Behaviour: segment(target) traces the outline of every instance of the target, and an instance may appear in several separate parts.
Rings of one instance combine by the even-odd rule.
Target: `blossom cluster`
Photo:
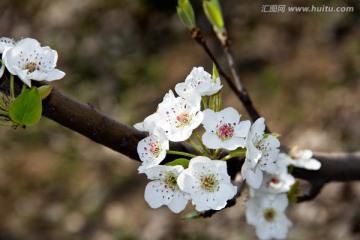
[[[55,68],[58,57],[57,52],[49,47],[41,47],[40,43],[36,40],[31,38],[24,38],[17,42],[12,39],[5,37],[0,37],[0,54],[2,54],[2,62],[0,72],[0,77],[3,75],[5,68],[13,75],[17,75],[21,81],[23,81],[27,86],[31,87],[31,80],[40,81],[51,81],[60,79],[64,77],[65,73]]]
[[[149,135],[138,143],[137,150],[142,164],[138,169],[139,173],[144,173],[150,181],[146,186],[144,196],[147,203],[153,208],[158,208],[165,205],[173,212],[178,213],[185,209],[190,200],[197,211],[216,210],[223,209],[229,200],[235,197],[239,189],[233,184],[227,170],[226,160],[235,157],[244,157],[244,163],[241,170],[241,176],[248,186],[250,194],[246,204],[246,212],[247,222],[255,226],[259,239],[284,238],[291,223],[284,214],[289,202],[287,194],[295,183],[295,178],[289,173],[290,165],[315,170],[320,169],[320,163],[313,158],[310,150],[299,151],[291,157],[284,153],[279,152],[280,143],[276,135],[265,133],[265,118],[258,118],[253,124],[248,120],[240,120],[241,116],[235,108],[229,107],[222,109],[220,91],[222,86],[215,67],[212,75],[206,72],[203,67],[194,67],[183,83],[178,83],[175,87],[176,96],[171,89],[159,104],[156,112],[147,117],[141,122],[134,125],[135,129],[148,132]],[[198,151],[198,155],[170,150],[170,142],[177,142],[187,141]],[[170,162],[165,159],[168,154],[178,155],[178,158]],[[229,154],[224,157],[224,150]],[[203,132],[201,137],[199,131]]]

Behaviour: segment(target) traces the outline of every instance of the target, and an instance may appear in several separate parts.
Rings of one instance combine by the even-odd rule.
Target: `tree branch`
[[[100,112],[91,105],[81,103],[63,94],[54,87],[51,93],[43,102],[43,116],[53,120],[61,125],[81,134],[98,143],[125,155],[132,159],[139,161],[137,150],[137,145],[139,141],[147,136],[145,132],[141,132],[130,126],[118,122]],[[334,181],[338,181],[343,182],[360,180],[360,152],[350,153],[319,153],[314,153],[314,158],[318,159],[322,165],[319,171],[312,171],[295,168],[292,174],[296,177],[310,182],[323,181],[327,182]],[[235,176],[240,170],[244,160],[236,158],[227,161],[230,175]],[[173,150],[193,153],[195,152],[190,146],[180,143],[172,143],[170,147]],[[0,84],[0,91],[8,94],[9,84],[9,75],[7,71],[2,78]],[[16,76],[15,84],[16,94],[21,89],[22,83]],[[177,156],[171,155],[164,161],[170,161]]]

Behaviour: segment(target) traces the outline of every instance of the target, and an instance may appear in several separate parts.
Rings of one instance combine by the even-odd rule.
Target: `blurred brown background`
[[[217,214],[210,219],[185,221],[165,208],[154,210],[147,206],[143,198],[143,192],[147,182],[145,176],[137,174],[138,163],[93,142],[44,118],[37,126],[25,130],[1,128],[0,157],[0,239],[13,240],[74,239],[105,240],[128,239],[225,239],[230,240],[255,239],[255,230],[246,224],[242,200],[234,207]],[[280,133],[283,144],[324,151],[359,151],[360,127],[360,27],[359,2],[352,0],[330,1],[314,1],[288,0],[278,1],[229,0],[221,2],[242,77],[259,111],[266,119],[272,131]],[[139,122],[155,110],[163,95],[178,82],[183,81],[193,66],[203,66],[210,72],[212,63],[197,44],[192,41],[175,13],[176,0],[1,0],[0,35],[16,38],[33,37],[59,52],[58,68],[66,72],[66,78],[53,84],[59,89],[82,102],[88,102],[115,119],[128,124]],[[360,238],[360,185],[356,183],[333,183],[327,185],[320,196],[314,201],[290,207],[287,213],[294,224],[287,239],[332,239],[351,240]],[[285,4],[289,6],[352,6],[356,9],[351,13],[261,13],[262,6],[267,4]],[[220,62],[225,63],[222,53],[201,10],[201,1],[193,1],[198,22]],[[225,85],[225,106],[233,105],[247,117],[238,101]]]

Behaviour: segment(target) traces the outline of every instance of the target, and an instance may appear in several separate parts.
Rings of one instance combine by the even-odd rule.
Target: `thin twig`
[[[297,197],[297,203],[302,203],[300,202],[308,201],[312,200],[319,195],[322,189],[327,182],[325,179],[319,179],[319,180],[311,182],[309,183],[311,184],[310,188],[307,193],[306,193],[302,195]]]
[[[207,45],[206,41],[199,28],[195,28],[190,31],[191,37],[200,45],[210,58],[213,62],[217,68],[219,73],[225,80],[231,89],[242,103],[250,117],[253,122],[262,116],[258,112],[253,105],[252,101],[247,91],[243,85],[240,80],[239,74],[235,73],[234,77],[236,81],[241,87],[236,86],[232,79],[228,76],[222,68],[214,55]],[[235,68],[234,59],[232,56],[230,48],[229,50],[230,55],[227,54],[228,61],[231,58],[231,66],[232,71],[236,71]],[[271,133],[267,125],[265,125],[265,133]]]

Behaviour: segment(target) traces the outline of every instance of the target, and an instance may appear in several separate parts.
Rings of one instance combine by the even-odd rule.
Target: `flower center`
[[[233,137],[234,135],[234,127],[229,123],[223,125],[217,129],[216,134],[219,138],[223,141],[227,140]]]
[[[276,184],[280,183],[280,180],[278,178],[274,177],[272,178],[271,178],[270,182],[274,184]]]
[[[191,117],[188,113],[183,113],[179,114],[176,118],[177,123],[176,127],[179,128],[184,126],[189,125],[189,122],[190,124],[192,118]]]
[[[159,142],[153,141],[149,143],[150,151],[155,157],[158,157],[161,151],[161,149],[158,143]]]
[[[175,190],[177,187],[177,176],[172,172],[168,172],[164,179],[165,187],[165,188],[169,188],[173,190]]]
[[[27,63],[25,66],[25,70],[26,68],[30,74],[31,73],[35,71],[35,70],[39,70],[39,68],[35,62],[29,62],[31,63]]]
[[[207,174],[209,175],[201,176],[200,178],[201,184],[200,188],[208,192],[213,192],[218,189],[219,183],[219,182],[216,178],[215,174]]]
[[[276,213],[275,209],[271,208],[267,208],[269,209],[265,209],[263,213],[263,215],[264,219],[268,222],[272,222],[275,218],[276,217]]]

